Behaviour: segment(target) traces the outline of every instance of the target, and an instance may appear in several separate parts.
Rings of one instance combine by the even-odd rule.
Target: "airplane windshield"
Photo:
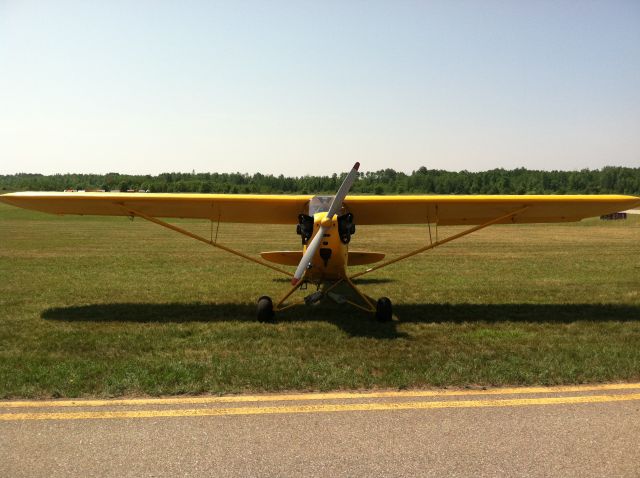
[[[327,212],[329,209],[334,196],[315,196],[310,200],[309,207],[309,215],[312,216],[317,213],[322,212]]]

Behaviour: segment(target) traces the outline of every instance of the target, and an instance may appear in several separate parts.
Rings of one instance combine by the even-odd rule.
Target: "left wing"
[[[306,212],[311,195],[260,195],[228,194],[181,194],[159,193],[105,193],[83,192],[20,192],[0,195],[0,201],[19,207],[55,214],[128,216],[131,209],[153,217],[195,218],[226,222],[274,224],[294,224],[298,222],[298,214]]]

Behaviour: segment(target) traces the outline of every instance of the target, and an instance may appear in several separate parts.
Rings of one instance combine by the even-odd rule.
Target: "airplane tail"
[[[297,266],[301,260],[303,255],[302,251],[272,251],[268,252],[261,252],[260,254],[263,259],[270,262],[283,265]],[[375,263],[380,261],[385,257],[384,253],[360,251],[348,251],[348,266],[365,265]]]

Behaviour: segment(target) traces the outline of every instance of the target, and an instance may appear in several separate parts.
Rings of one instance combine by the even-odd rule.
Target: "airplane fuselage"
[[[345,277],[349,254],[348,245],[341,241],[338,229],[338,215],[334,215],[333,218],[327,218],[327,212],[319,212],[314,214],[314,235],[303,245],[303,255],[306,250],[308,245],[318,232],[321,225],[324,226],[324,234],[318,251],[312,258],[311,266],[307,271],[307,278],[313,281],[336,280]]]
[[[333,197],[329,196],[316,196],[310,201],[308,214],[299,214],[298,218],[297,233],[301,238],[303,247],[301,251],[280,251],[262,252],[261,255],[265,260],[279,264],[293,266],[297,266],[320,230],[324,232],[318,248],[310,259],[304,275],[305,279],[314,283],[339,280],[347,276],[347,266],[362,265],[378,262],[384,258],[384,254],[375,252],[357,251],[349,251],[351,236],[355,233],[354,216],[348,212],[342,211],[328,218],[328,207]]]

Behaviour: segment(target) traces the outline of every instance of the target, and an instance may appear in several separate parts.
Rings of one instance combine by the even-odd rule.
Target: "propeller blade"
[[[360,163],[356,162],[351,170],[344,180],[337,193],[336,193],[327,213],[327,218],[331,218],[341,209],[343,201],[354,182],[357,177],[357,174]]]
[[[321,226],[307,248],[297,268],[291,281],[292,285],[296,285],[301,279],[320,245],[325,232],[324,226]],[[356,162],[351,170],[344,180],[338,191],[334,197],[327,213],[326,217],[330,219],[341,209],[343,201],[354,182],[357,177],[358,168],[360,164]]]
[[[308,246],[297,268],[291,281],[291,285],[296,285],[300,280],[311,261],[314,255],[319,247],[321,242],[324,235],[325,230],[324,226],[320,226],[320,227],[315,236],[311,242]]]

